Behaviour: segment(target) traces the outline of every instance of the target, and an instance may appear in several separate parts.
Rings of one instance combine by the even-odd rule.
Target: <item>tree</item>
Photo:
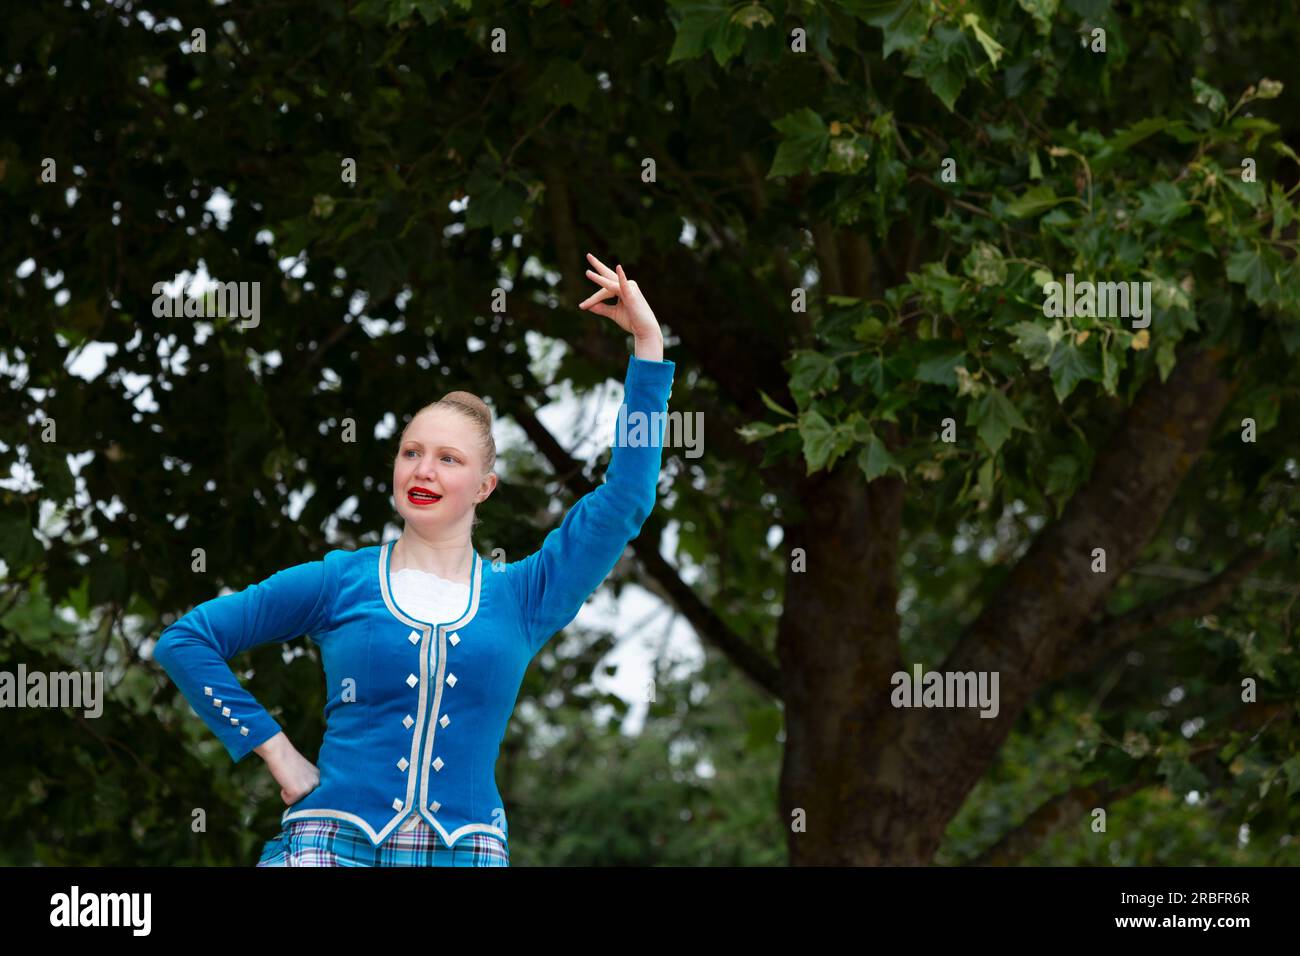
[[[499,489],[477,540],[515,556],[534,550],[552,521],[548,482],[578,496],[599,481],[536,416],[554,382],[587,390],[623,368],[625,345],[581,315],[583,252],[610,252],[636,274],[666,329],[679,371],[671,407],[707,424],[703,458],[668,449],[664,499],[633,546],[640,574],[785,724],[776,807],[792,864],[1275,861],[1296,823],[1294,593],[1264,585],[1295,580],[1297,417],[1296,90],[1283,86],[1298,38],[1295,19],[1276,10],[1184,1],[1118,6],[1104,0],[797,4],[484,5],[400,0],[212,6],[196,1],[15,12],[8,27],[1,183],[16,227],[4,236],[4,353],[28,368],[3,420],[6,464],[28,461],[40,490],[8,494],[0,532],[10,576],[6,641],[70,647],[50,608],[68,604],[124,649],[122,694],[137,700],[133,730],[166,713],[173,736],[186,716],[139,652],[171,613],[321,552],[335,540],[373,544],[390,514],[378,425],[455,386],[490,395],[545,459]],[[155,317],[155,286],[200,261],[217,280],[262,283],[260,322]],[[998,709],[895,707],[895,674],[924,669],[1000,676]],[[1044,289],[1075,279],[1149,288],[1147,326],[1139,308],[1054,311]],[[277,669],[273,652],[253,655],[259,698],[310,712],[300,660]],[[118,347],[92,382],[67,374],[69,360],[90,341]],[[529,331],[566,343],[550,381],[530,359]],[[32,538],[41,502],[54,502],[68,522],[48,549]],[[90,451],[77,500],[66,456]],[[213,573],[186,576],[194,546],[206,549]],[[217,190],[231,201],[228,222],[207,208]],[[150,767],[165,763],[166,742],[152,734]],[[131,400],[146,387],[158,409],[141,414]],[[57,442],[35,437],[42,419],[58,423]],[[660,555],[667,529],[678,536],[673,560]],[[1140,573],[1172,567],[1192,583]]]

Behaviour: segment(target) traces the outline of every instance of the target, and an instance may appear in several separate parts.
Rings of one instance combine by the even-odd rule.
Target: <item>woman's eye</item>
[[[444,461],[449,458],[454,462],[458,462],[460,460],[449,454],[443,456]]]

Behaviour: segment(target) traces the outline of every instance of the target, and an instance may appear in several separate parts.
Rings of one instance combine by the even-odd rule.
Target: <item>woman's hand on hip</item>
[[[317,787],[320,782],[319,769],[296,750],[282,731],[265,744],[255,749],[264,759],[270,772],[281,787],[281,796],[286,805],[293,805]]]

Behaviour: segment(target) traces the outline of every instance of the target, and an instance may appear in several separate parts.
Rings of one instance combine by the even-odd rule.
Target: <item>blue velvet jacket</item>
[[[397,606],[388,575],[393,542],[351,550],[331,550],[320,560],[289,567],[243,590],[202,603],[163,630],[152,654],[237,762],[282,729],[261,704],[243,688],[226,662],[256,645],[308,635],[319,648],[327,682],[326,727],[319,755],[320,785],[283,812],[282,821],[325,817],[354,823],[377,846],[410,815],[418,812],[450,846],[467,834],[482,832],[509,839],[504,808],[495,780],[495,761],[527,667],[548,639],[569,623],[611,570],[654,507],[674,364],[629,357],[623,413],[631,425],[623,445],[617,435],[604,483],[577,501],[536,552],[516,562],[487,563],[474,551],[468,605],[453,621],[420,621]]]

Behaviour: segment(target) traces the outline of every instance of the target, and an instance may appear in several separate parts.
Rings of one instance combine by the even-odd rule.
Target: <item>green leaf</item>
[[[432,0],[414,0],[413,6],[415,12],[419,14],[426,26],[430,26],[442,20],[447,13],[443,3]]]
[[[771,12],[759,4],[755,3],[738,9],[732,16],[732,22],[746,29],[752,29],[756,27],[767,27],[776,22]]]
[[[1018,0],[1019,6],[1033,17],[1037,33],[1041,36],[1049,36],[1051,29],[1051,24],[1059,6],[1059,0]]]
[[[959,27],[939,24],[932,31],[926,42],[919,48],[905,72],[907,76],[922,78],[951,113],[957,99],[968,77],[975,70],[965,53],[966,36]]]
[[[1217,114],[1223,112],[1227,106],[1226,98],[1221,91],[1197,78],[1193,77],[1191,83],[1194,94],[1195,101],[1199,104],[1206,106],[1210,111]]]
[[[905,474],[900,462],[890,454],[885,444],[874,434],[858,456],[857,463],[864,473],[868,481],[874,480],[891,469],[896,470],[901,474]]]
[[[676,62],[694,58],[711,51],[719,65],[725,67],[729,61],[743,50],[747,35],[746,28],[733,20],[730,4],[713,0],[670,0],[670,5],[683,13],[667,63],[671,65]]]
[[[486,227],[495,235],[507,234],[513,227],[515,218],[524,215],[527,193],[519,183],[511,179],[491,175],[482,167],[478,167],[470,174],[465,187],[469,197],[466,213],[466,228],[473,229]]]
[[[1269,200],[1272,213],[1272,221],[1271,238],[1278,238],[1282,229],[1286,228],[1295,217],[1295,212],[1287,199],[1280,183],[1274,180],[1271,184]]]
[[[885,384],[885,373],[884,362],[880,355],[873,354],[856,356],[852,362],[850,376],[854,384],[859,385],[869,383],[872,393],[878,396],[883,396]]]
[[[1015,337],[1012,347],[1015,351],[1029,360],[1031,369],[1039,370],[1045,367],[1055,346],[1055,340],[1049,336],[1048,330],[1036,323],[1028,321],[1020,321],[1008,329]]]
[[[1190,211],[1191,207],[1177,187],[1170,182],[1161,182],[1138,193],[1142,203],[1136,215],[1138,219],[1160,226],[1167,226]]]
[[[779,145],[767,178],[795,174],[805,171],[820,172],[825,166],[830,145],[829,130],[821,116],[810,108],[804,107],[773,122],[773,126],[785,136]]]
[[[1230,172],[1224,172],[1218,180],[1234,194],[1255,208],[1261,208],[1268,199],[1263,185],[1258,182],[1244,182],[1239,175],[1234,175]]]
[[[1040,184],[1029,188],[1025,193],[1007,205],[1007,212],[1017,218],[1025,218],[1039,214],[1061,203],[1066,201],[1067,197],[1057,197],[1049,186]]]
[[[786,410],[771,398],[761,389],[758,390],[761,399],[766,407],[786,417],[793,419],[796,417],[793,413]]]
[[[1007,270],[1001,251],[990,243],[980,241],[974,245],[963,260],[963,267],[966,274],[985,286],[1000,286],[1005,282]]]
[[[15,579],[19,577],[18,572],[43,557],[44,549],[34,535],[30,521],[21,512],[7,512],[0,515],[0,552],[6,563],[9,576]]]
[[[929,306],[937,303],[944,315],[951,315],[961,302],[963,291],[963,280],[949,274],[943,262],[929,262],[921,266],[920,272],[907,274],[909,279]]]
[[[846,432],[853,442],[865,443],[871,440],[875,434],[868,420],[859,411],[855,411],[838,427]]]
[[[882,29],[884,36],[882,57],[887,58],[896,50],[912,51],[917,48],[928,31],[929,17],[919,0],[884,0],[880,3],[867,0],[849,0],[842,4],[849,12],[871,25]]]
[[[966,13],[962,18],[963,25],[969,27],[973,32],[977,41],[988,56],[993,66],[996,66],[1001,56],[1005,53],[1005,49],[991,36],[981,28],[979,15],[972,13]]]
[[[835,389],[839,382],[839,369],[831,358],[822,353],[810,350],[797,350],[786,363],[791,375],[789,387],[797,402],[803,405],[810,397]]]
[[[534,85],[548,104],[559,106],[570,105],[581,111],[586,111],[588,100],[596,88],[596,80],[577,63],[572,60],[560,58],[551,58]]]
[[[1232,253],[1228,258],[1226,266],[1226,277],[1231,281],[1243,284],[1248,298],[1257,304],[1263,304],[1267,302],[1276,285],[1273,273],[1256,246],[1253,250],[1243,250]]]
[[[736,430],[745,442],[750,443],[770,437],[774,434],[778,433],[781,429],[768,423],[759,421],[742,426]]]
[[[878,317],[869,315],[856,325],[853,330],[855,340],[867,344],[877,344],[882,338],[885,331],[884,323]]]
[[[807,474],[811,474],[827,463],[835,444],[835,431],[822,415],[815,411],[809,411],[800,417],[798,426],[802,439],[803,453],[807,461]]]
[[[57,647],[63,637],[62,647],[67,647],[66,639],[77,632],[77,627],[59,615],[49,599],[43,578],[37,577],[31,586],[27,587],[20,601],[9,609],[0,619],[0,631],[8,631],[22,636],[23,647]]]
[[[925,76],[927,84],[935,95],[941,100],[950,112],[954,111],[956,101],[966,83],[966,74],[957,66],[946,63]]]
[[[1155,357],[1161,382],[1166,381],[1169,373],[1176,363],[1176,343],[1173,339],[1163,338],[1156,350]]]
[[[1094,173],[1112,163],[1136,144],[1158,132],[1167,132],[1181,141],[1190,135],[1187,126],[1183,121],[1162,117],[1151,117],[1140,121],[1118,132],[1107,140],[1103,146],[1092,156],[1091,163]]]
[[[1293,322],[1279,323],[1278,332],[1284,349],[1289,357],[1300,352],[1300,323]]]
[[[1100,381],[1101,374],[1096,362],[1089,354],[1076,347],[1071,337],[1067,336],[1059,342],[1049,359],[1050,374],[1058,402],[1063,403],[1080,381],[1087,380]]]
[[[1300,157],[1287,143],[1280,141],[1274,141],[1270,144],[1274,151],[1289,158],[1300,164]]]
[[[917,366],[914,377],[918,381],[947,386],[955,389],[958,385],[954,367],[963,363],[966,354],[963,349],[945,351],[922,360]]]
[[[1110,348],[1102,347],[1102,385],[1107,394],[1114,396],[1117,392],[1118,377],[1121,367],[1122,349],[1117,349],[1115,355]]]
[[[968,411],[967,424],[977,425],[977,435],[995,455],[1014,429],[1027,431],[1031,430],[1016,407],[999,388],[990,388],[979,398],[972,403]]]

